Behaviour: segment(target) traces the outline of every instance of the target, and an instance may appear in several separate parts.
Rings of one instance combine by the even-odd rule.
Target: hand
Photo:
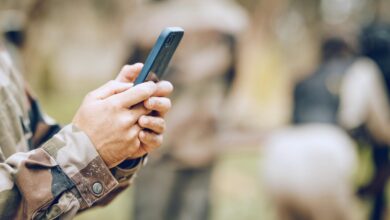
[[[162,143],[163,139],[163,135],[162,135],[165,130],[165,124],[164,115],[170,110],[171,106],[171,101],[167,96],[173,91],[173,87],[171,83],[166,81],[161,81],[156,84],[157,88],[154,94],[144,102],[145,109],[152,113],[148,115],[142,115],[138,121],[139,125],[142,129],[139,134],[139,139],[141,143],[139,150],[135,153],[128,158],[130,159],[140,157],[154,150],[159,147]],[[138,63],[138,64],[124,66],[121,71],[116,80],[120,82],[132,83],[138,75],[144,65]]]
[[[144,107],[142,102],[156,93],[157,87],[155,83],[151,82],[143,83],[133,87],[132,83],[127,83],[115,81],[110,81],[101,87],[89,93],[84,100],[73,119],[72,123],[88,135],[101,157],[109,168],[114,167],[126,159],[139,151],[141,144],[139,139],[141,128],[137,123],[138,119],[143,115],[147,114],[151,111]]]

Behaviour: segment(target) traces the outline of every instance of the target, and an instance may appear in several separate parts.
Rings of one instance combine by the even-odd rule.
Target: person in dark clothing
[[[358,192],[361,197],[373,196],[374,202],[370,219],[376,220],[379,219],[386,219],[383,215],[386,207],[385,188],[390,172],[389,149],[389,143],[374,138],[365,125],[360,128],[360,134],[365,133],[366,140],[372,147],[372,157],[374,168],[374,173],[371,181],[366,185],[361,187]],[[381,73],[386,94],[386,98],[390,101],[389,97],[390,91],[390,25],[382,23],[373,23],[362,29],[359,39],[361,54],[375,62]]]
[[[262,155],[265,159],[262,163],[264,179],[266,190],[274,203],[279,219],[287,220],[306,219],[316,220],[331,219],[355,220],[354,204],[356,200],[354,194],[352,177],[356,166],[356,149],[353,141],[345,130],[341,129],[338,125],[338,117],[340,101],[340,91],[346,71],[353,61],[353,52],[343,40],[339,38],[324,39],[321,50],[321,59],[317,70],[296,85],[293,96],[293,113],[292,118],[293,126],[282,128],[272,132],[262,146],[264,150]]]
[[[321,50],[322,52],[321,56],[322,58],[321,63],[316,71],[307,78],[297,84],[294,91],[294,100],[293,117],[292,119],[294,124],[313,123],[326,123],[337,124],[337,118],[339,103],[339,96],[338,92],[341,80],[346,70],[352,62],[352,51],[342,39],[334,37],[324,40]]]

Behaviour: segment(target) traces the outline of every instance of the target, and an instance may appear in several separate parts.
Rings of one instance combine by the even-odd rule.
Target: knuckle
[[[154,132],[162,133],[165,129],[165,120],[164,120],[161,118],[153,118],[150,124],[150,127],[156,128],[152,130],[156,131]]]
[[[132,65],[127,64],[123,66],[121,70],[122,71],[127,71],[131,70],[132,66]]]
[[[113,80],[109,80],[107,84],[109,84],[107,85],[111,87],[116,85],[117,83],[116,82],[118,81]]]
[[[131,109],[127,109],[126,112],[128,118],[130,118],[128,119],[132,121],[134,120],[138,120],[140,116],[139,115],[138,111],[140,110],[136,108],[129,108]]]
[[[150,122],[150,121],[148,117],[149,116],[143,116],[145,115],[141,116],[139,121],[141,125],[146,126],[148,126]]]
[[[139,137],[141,141],[142,139],[142,142],[149,144],[151,142],[151,138],[149,133],[147,131],[143,130],[142,132],[141,130]]]
[[[133,120],[137,120],[141,118],[141,117],[147,113],[147,111],[142,105],[138,105],[136,106],[129,111],[133,119]]]
[[[148,107],[152,109],[161,111],[165,111],[169,110],[172,106],[171,100],[169,98],[159,97],[152,97],[150,101],[149,102],[147,107]]]
[[[103,110],[107,112],[112,112],[114,108],[110,100],[103,100],[99,103],[101,110]]]
[[[84,99],[85,100],[91,99],[95,97],[95,92],[93,91],[91,91],[87,93]]]
[[[126,130],[130,127],[132,122],[130,117],[126,117],[122,116],[124,117],[120,117],[119,123],[119,127],[124,130]]]
[[[163,139],[162,135],[155,135],[154,139],[154,143],[156,147],[160,146],[162,143]]]
[[[141,115],[144,115],[148,113],[149,111],[144,105],[140,104],[137,110],[138,110],[137,113]]]
[[[156,88],[157,87],[155,83],[151,81],[150,81],[146,83],[144,83],[143,89],[144,87],[144,92],[148,94],[149,95],[153,94],[155,92]]]
[[[132,113],[130,113],[127,117],[127,124],[129,125],[133,125],[136,121],[136,116]]]
[[[138,90],[135,92],[139,98],[145,99],[149,97],[150,96],[148,90],[149,89],[143,86],[140,86],[142,87],[138,87],[138,88],[134,90]]]
[[[134,140],[134,147],[139,148],[141,147],[141,143],[139,139],[135,139],[137,140]]]
[[[132,140],[137,139],[138,133],[135,129],[130,129],[128,136],[129,141],[134,141]]]
[[[142,96],[146,98],[150,96],[152,93],[152,88],[149,86],[143,86],[141,92],[142,92]]]
[[[146,102],[146,106],[144,107],[148,107],[147,108],[155,110],[158,109],[161,104],[161,101],[159,97],[153,97],[149,98]]]
[[[121,107],[121,102],[117,99],[110,99],[108,103],[109,106],[113,108],[117,108]]]
[[[150,134],[149,136],[150,140],[150,143],[154,146],[160,145],[159,144],[159,140],[158,135],[154,134]]]
[[[144,102],[144,104],[145,108],[150,109],[152,109],[152,104],[150,100],[150,97],[148,100],[147,98]]]

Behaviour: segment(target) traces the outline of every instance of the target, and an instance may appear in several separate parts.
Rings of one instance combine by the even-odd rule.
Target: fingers
[[[134,82],[134,81],[139,74],[143,67],[143,64],[141,63],[136,63],[132,65],[127,65],[123,66],[120,72],[116,78],[115,80],[121,82],[127,83],[131,83]]]
[[[90,92],[89,96],[91,96],[97,99],[105,99],[113,95],[120,93],[129,89],[133,86],[133,85],[129,83],[125,83],[112,80],[95,90],[91,92]]]
[[[157,134],[153,132],[149,131],[141,130],[142,128],[138,126],[133,126],[129,133],[130,138],[134,138],[134,134],[135,134],[139,135],[137,136],[135,146],[136,144],[138,149],[134,152],[131,150],[128,157],[130,159],[138,158],[141,157],[146,154],[149,153],[157,148],[161,145],[163,141],[163,137],[162,134]]]
[[[156,84],[152,82],[146,82],[133,87],[127,90],[112,96],[108,99],[113,102],[116,103],[120,106],[126,108],[128,108],[141,102],[149,98],[156,90]]]
[[[130,141],[135,140],[136,143],[134,144],[136,148],[139,148],[140,146],[140,142],[138,142],[139,136],[139,134],[142,128],[138,125],[136,124],[132,126],[131,127],[129,130],[128,134],[128,138]]]
[[[116,94],[121,93],[133,87],[132,83],[136,78],[142,69],[144,65],[141,63],[137,63],[132,65],[125,65],[120,72],[116,78],[116,80],[112,80],[90,93],[94,98],[101,99],[105,99]],[[173,87],[171,83],[167,81],[161,81],[156,84],[156,88],[153,94],[155,96],[161,97],[165,97],[169,95],[172,91]],[[146,99],[142,92],[139,97],[140,98],[133,101],[128,100],[130,103],[139,102]],[[132,99],[132,96],[127,98]],[[134,92],[130,92],[131,95]]]
[[[135,154],[137,154],[138,157],[138,152],[140,151],[141,147],[141,142],[139,139],[139,134],[142,128],[137,124],[130,128],[127,134],[124,138],[126,138],[131,142],[132,142],[131,146],[127,146],[127,149],[123,151],[126,152],[127,156],[125,157],[136,158]],[[121,160],[120,162],[122,162]]]
[[[164,132],[166,126],[165,121],[163,118],[159,117],[147,116],[144,115],[139,118],[138,123],[143,129],[148,129],[153,132],[157,134],[160,134]]]
[[[126,124],[128,124],[128,126],[133,126],[139,120],[141,116],[149,114],[151,111],[145,108],[142,103],[140,103],[131,108],[130,110],[126,111],[126,115],[127,113],[129,117],[129,120],[126,120]]]
[[[151,97],[144,102],[144,106],[148,109],[152,111],[155,111],[159,113],[159,115],[163,116],[170,110],[171,106],[171,102],[169,98],[163,97]]]
[[[161,145],[163,141],[163,137],[162,133],[164,132],[165,128],[165,122],[163,118],[150,116],[141,116],[138,122],[138,126],[137,130],[133,129],[132,128],[131,137],[134,137],[134,132],[138,132],[138,140],[137,144],[139,144],[138,150],[135,153],[129,154],[129,158],[137,158],[149,153],[157,148]],[[131,127],[134,128],[134,126]]]
[[[173,90],[173,86],[170,82],[166,81],[161,81],[157,83],[156,82],[157,87],[156,92],[152,95],[155,96],[162,97],[166,97],[170,95],[171,94]]]
[[[141,145],[144,149],[146,152],[150,152],[155,149],[159,147],[162,143],[163,142],[163,138],[162,134],[157,134],[149,131],[141,130],[139,133],[139,139],[141,143]]]

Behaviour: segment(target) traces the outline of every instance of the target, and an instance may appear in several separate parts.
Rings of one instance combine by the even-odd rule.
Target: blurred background
[[[389,170],[386,132],[389,109],[386,75],[389,71],[390,32],[387,24],[390,20],[390,1],[386,0],[106,0],[61,1],[57,0],[0,0],[0,27],[15,62],[39,98],[44,110],[62,124],[69,123],[86,93],[114,78],[125,63],[143,62],[162,29],[168,26],[182,26],[185,30],[185,36],[164,78],[172,81],[176,89],[172,97],[174,107],[168,116],[168,128],[163,148],[150,156],[148,165],[141,171],[134,185],[108,206],[83,212],[77,219],[213,219],[390,219],[390,214],[386,218],[388,191],[386,187]],[[347,118],[360,108],[358,119],[343,119],[343,113]],[[365,70],[370,77],[353,81]]]

